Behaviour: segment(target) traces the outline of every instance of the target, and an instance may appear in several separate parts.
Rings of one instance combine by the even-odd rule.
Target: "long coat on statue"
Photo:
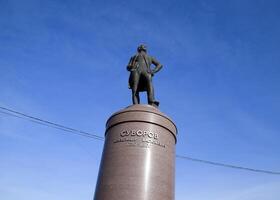
[[[147,85],[148,81],[152,81],[152,76],[158,71],[159,71],[162,66],[161,65],[156,59],[146,54],[142,54],[138,53],[132,57],[131,58],[128,64],[127,69],[127,70],[131,72],[130,74],[129,81],[129,88],[131,89],[135,88],[135,84],[137,84],[137,90],[138,92],[147,91]],[[156,67],[152,70],[150,66],[152,65],[150,64],[154,64]],[[138,79],[135,77],[139,77],[138,81],[135,81]]]

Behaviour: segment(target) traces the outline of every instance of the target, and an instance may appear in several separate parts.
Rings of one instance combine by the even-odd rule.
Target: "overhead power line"
[[[216,162],[205,160],[189,157],[188,156],[176,155],[176,157],[180,159],[184,159],[196,162],[207,164],[223,167],[231,168],[235,169],[251,171],[254,172],[263,173],[276,175],[280,175],[280,172],[266,170],[250,168],[247,167],[237,166],[229,164],[222,163]]]
[[[98,135],[87,132],[73,128],[46,120],[23,113],[7,108],[0,106],[0,113],[11,116],[30,121],[31,122],[46,126],[60,130],[65,131],[68,133],[75,134],[81,136],[87,137],[93,139],[100,140],[104,141],[104,137],[98,136]],[[239,166],[228,164],[217,162],[201,159],[176,154],[176,158],[181,159],[197,162],[205,164],[223,167],[241,170],[244,170],[253,172],[269,174],[274,175],[280,175],[280,172],[267,170],[258,169]]]
[[[104,138],[95,134],[90,133],[76,129],[69,127],[56,123],[52,122],[36,117],[19,112],[14,110],[3,107],[0,106],[0,110],[1,109],[5,111],[1,111],[1,113],[12,116],[27,120],[36,123],[46,126],[61,130],[74,134],[91,138],[99,140],[104,140]]]

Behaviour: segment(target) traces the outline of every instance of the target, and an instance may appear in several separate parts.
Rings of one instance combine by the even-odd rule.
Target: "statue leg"
[[[132,78],[132,89],[131,87],[132,91],[132,98],[133,104],[138,104],[140,103],[140,99],[139,94],[138,87],[140,76],[138,73],[135,73]]]
[[[144,77],[146,78],[147,86],[147,92],[148,100],[148,104],[153,105],[155,101],[154,94],[154,90],[152,82],[152,78],[151,74],[148,74]]]
[[[140,104],[140,100],[139,91],[137,91],[136,94],[137,103]]]
[[[139,93],[136,88],[135,91],[133,88],[132,90],[132,100],[133,104],[139,104],[140,102],[140,98]]]

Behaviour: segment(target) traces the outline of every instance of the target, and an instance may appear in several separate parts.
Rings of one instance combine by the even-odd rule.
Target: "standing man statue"
[[[140,102],[139,92],[146,91],[147,91],[148,100],[148,104],[154,106],[158,107],[159,106],[159,102],[155,100],[154,95],[154,91],[152,82],[152,78],[156,72],[157,73],[162,67],[162,65],[154,58],[148,55],[146,46],[142,44],[137,49],[137,54],[132,57],[131,58],[128,64],[127,69],[130,73],[129,82],[129,87],[132,91],[132,98],[133,104],[139,104]],[[155,69],[151,69],[151,64],[155,65]]]

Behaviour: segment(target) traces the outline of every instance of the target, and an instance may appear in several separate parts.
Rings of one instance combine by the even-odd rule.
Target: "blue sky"
[[[107,1],[81,0],[77,1],[63,0],[44,1],[40,0],[0,0],[0,105],[49,120],[103,136],[107,119],[114,112],[131,104],[130,92],[127,87],[128,74],[126,68],[129,58],[134,54],[139,43],[147,43],[149,52],[165,66],[154,78],[156,97],[161,103],[160,109],[172,117],[178,126],[179,133],[177,147],[177,154],[249,167],[280,171],[279,123],[280,103],[280,62],[279,58],[280,46],[280,2],[276,0],[238,0],[220,1],[216,0],[154,1]],[[11,200],[18,199],[29,200],[92,199],[102,150],[102,142],[64,133],[60,131],[15,118],[0,114],[0,199]],[[279,200],[280,176],[260,174],[206,165],[177,159],[176,164],[176,200]],[[141,98],[146,102],[146,97],[144,93]]]

